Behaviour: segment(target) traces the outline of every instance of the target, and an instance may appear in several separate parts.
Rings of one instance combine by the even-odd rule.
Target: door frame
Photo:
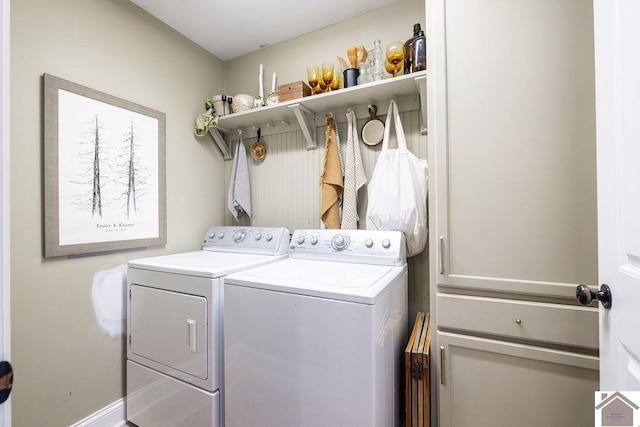
[[[0,0],[0,20],[1,24],[0,47],[2,58],[0,62],[0,127],[1,131],[0,140],[0,273],[0,323],[2,330],[0,342],[0,360],[10,360],[10,243],[9,204],[10,200],[9,187],[9,156],[10,136],[9,121],[10,111],[9,93],[10,83],[9,75],[10,67],[10,0]],[[11,427],[11,397],[0,406],[0,427]]]

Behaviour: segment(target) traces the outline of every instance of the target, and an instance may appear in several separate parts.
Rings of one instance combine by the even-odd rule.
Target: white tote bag
[[[419,159],[407,149],[405,137],[396,102],[392,100],[389,105],[382,148],[371,178],[368,188],[368,203],[366,217],[367,229],[386,230],[398,230],[403,232],[406,238],[408,258],[423,251],[427,241],[427,217],[426,212],[428,173],[428,166],[426,160]],[[389,148],[392,123],[395,129],[398,148],[394,149]]]

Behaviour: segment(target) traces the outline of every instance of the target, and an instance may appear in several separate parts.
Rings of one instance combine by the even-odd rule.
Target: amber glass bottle
[[[406,41],[404,48],[404,73],[407,74],[414,72],[421,71],[426,69],[426,40],[420,24],[416,23],[413,29],[413,37]]]

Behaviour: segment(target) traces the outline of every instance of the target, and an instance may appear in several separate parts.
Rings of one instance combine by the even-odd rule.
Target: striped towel
[[[358,190],[366,184],[367,180],[362,161],[355,114],[351,109],[347,113],[348,129],[347,150],[346,154],[342,218],[341,229],[357,229],[359,218],[357,208]]]

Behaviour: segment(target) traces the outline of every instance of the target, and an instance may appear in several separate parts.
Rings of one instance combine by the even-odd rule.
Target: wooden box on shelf
[[[430,422],[429,354],[431,337],[431,333],[429,321],[430,317],[429,313],[418,312],[411,335],[405,351],[405,405],[406,427],[430,427]]]
[[[303,81],[297,81],[278,86],[278,102],[284,102],[304,97],[311,95],[311,88]]]

